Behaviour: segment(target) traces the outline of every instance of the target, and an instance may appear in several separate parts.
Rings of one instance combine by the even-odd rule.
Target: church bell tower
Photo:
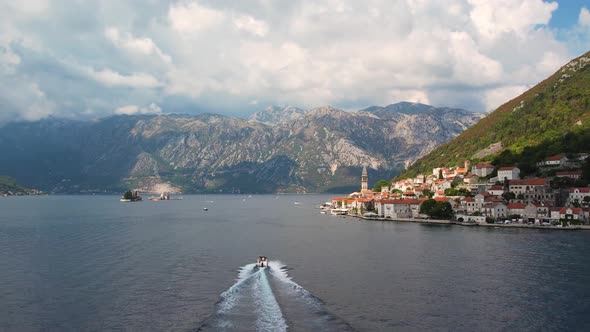
[[[366,168],[364,165],[361,178],[361,190],[368,190],[368,177]]]

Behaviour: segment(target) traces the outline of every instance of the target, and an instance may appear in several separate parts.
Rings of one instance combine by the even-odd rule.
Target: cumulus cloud
[[[578,21],[579,25],[584,26],[590,27],[590,12],[587,8],[583,7],[582,7],[580,11]]]
[[[191,112],[214,111],[237,115],[253,111],[267,103],[310,107],[325,105],[351,109],[406,100],[488,112],[545,78],[588,45],[590,14],[586,8],[581,9],[572,38],[557,38],[557,32],[548,25],[559,4],[550,0],[451,0],[442,2],[437,0],[369,0],[267,1],[247,2],[243,1],[181,0],[176,2],[131,0],[127,2],[103,1],[66,2],[63,6],[50,6],[48,1],[24,1],[0,3],[0,84],[17,87],[23,94],[0,92],[0,102],[25,119],[53,115],[92,116],[154,112],[148,105],[152,103],[167,112]]]
[[[168,15],[172,28],[181,33],[197,33],[220,24],[225,18],[225,16],[223,12],[203,6],[196,2],[192,2],[190,3],[180,3],[171,5]]]
[[[123,34],[116,28],[110,27],[105,29],[105,37],[118,47],[125,49],[131,52],[149,56],[154,55],[158,57],[163,61],[170,64],[172,61],[170,56],[166,54],[156,45],[152,39],[148,38],[137,38],[128,33]]]
[[[157,105],[155,103],[151,103],[146,107],[140,107],[136,105],[127,105],[119,107],[115,109],[114,114],[121,115],[148,114],[157,114],[161,113],[161,108]]]
[[[268,26],[264,21],[258,20],[250,16],[246,15],[242,15],[234,19],[234,24],[237,29],[245,31],[257,36],[263,37],[267,34],[268,30]]]
[[[136,88],[153,88],[161,85],[154,76],[144,73],[133,73],[129,75],[123,75],[110,69],[96,70],[93,68],[85,67],[81,69],[92,79],[107,86],[124,86]]]
[[[484,37],[494,39],[505,33],[515,33],[522,37],[526,37],[525,34],[529,32],[538,24],[548,24],[553,11],[558,8],[558,2],[546,2],[541,0],[525,1],[501,0],[490,1],[488,0],[469,0],[471,7],[470,16],[479,34]]]

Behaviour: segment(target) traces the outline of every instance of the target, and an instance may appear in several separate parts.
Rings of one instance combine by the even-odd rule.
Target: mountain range
[[[540,175],[535,163],[553,155],[590,152],[590,51],[570,61],[549,77],[521,95],[509,101],[452,140],[423,157],[406,170],[400,177],[413,177],[420,173],[429,173],[433,168],[443,166],[455,166],[467,159],[474,163],[483,161],[491,162],[496,166],[518,166],[521,170],[522,175]]]
[[[357,111],[345,111],[326,106],[307,110],[294,107],[270,107],[254,114],[248,120],[213,114],[185,115],[166,114],[154,115],[121,115],[89,121],[48,119],[32,122],[7,123],[0,129],[0,174],[12,176],[25,185],[56,193],[93,192],[119,192],[129,187],[154,192],[241,192],[260,193],[283,192],[339,192],[359,189],[361,167],[368,166],[370,182],[391,178],[417,159],[460,133],[485,116],[461,109],[441,108],[420,104],[404,102],[383,107],[376,106]]]

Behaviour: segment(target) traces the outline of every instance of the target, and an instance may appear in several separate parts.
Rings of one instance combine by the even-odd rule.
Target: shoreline
[[[425,219],[403,218],[399,218],[395,219],[378,217],[367,217],[355,215],[344,215],[347,216],[367,220],[383,221],[402,222],[409,222],[421,224],[453,225],[472,227],[480,226],[478,227],[505,228],[521,228],[532,229],[555,230],[573,231],[574,230],[590,230],[590,225],[577,225],[568,227],[550,226],[520,224],[494,224],[470,222],[459,222],[450,220],[438,219]]]

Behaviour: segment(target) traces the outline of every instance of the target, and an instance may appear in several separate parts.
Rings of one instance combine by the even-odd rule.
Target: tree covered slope
[[[560,153],[588,152],[590,148],[590,51],[566,64],[551,76],[516,98],[509,101],[452,140],[436,149],[419,160],[406,170],[400,177],[410,177],[423,172],[429,172],[432,168],[440,166],[453,166],[467,159],[473,162],[484,161],[491,161],[497,166],[517,165],[527,173],[534,173],[534,164],[549,156]]]

